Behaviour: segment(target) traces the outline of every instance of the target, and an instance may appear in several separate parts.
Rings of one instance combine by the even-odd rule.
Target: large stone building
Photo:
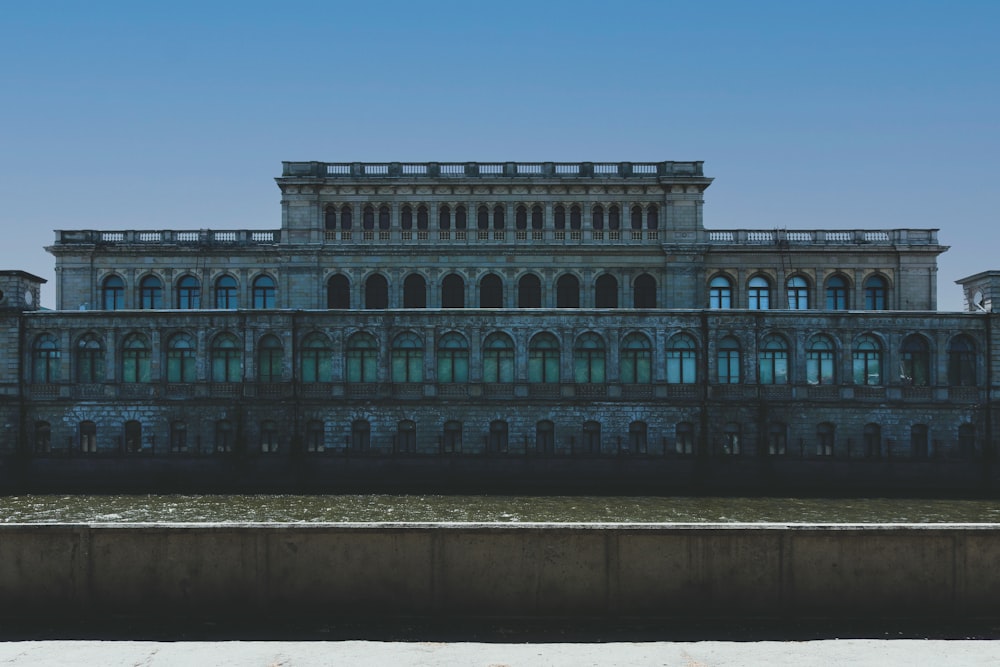
[[[58,231],[50,251],[56,258],[56,311],[38,310],[38,278],[19,271],[0,272],[2,335],[0,385],[5,450],[24,478],[172,470],[185,474],[238,468],[254,479],[358,480],[459,477],[483,480],[537,479],[540,483],[611,479],[690,488],[695,479],[713,489],[803,479],[833,488],[896,481],[958,489],[992,485],[1000,340],[990,299],[1000,292],[1000,272],[983,272],[962,281],[969,312],[936,312],[936,258],[944,250],[934,229],[780,230],[708,230],[702,222],[703,196],[710,183],[699,162],[617,163],[285,163],[281,177],[282,225],[274,230]]]

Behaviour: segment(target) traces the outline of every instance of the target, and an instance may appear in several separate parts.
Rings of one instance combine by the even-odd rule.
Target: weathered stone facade
[[[998,372],[996,321],[987,302],[1000,283],[997,271],[963,280],[970,305],[967,313],[937,313],[936,303],[937,230],[705,230],[702,221],[703,193],[710,183],[699,162],[623,163],[290,163],[277,180],[282,193],[282,227],[263,231],[57,231],[57,311],[43,312],[20,299],[0,314],[4,343],[0,368],[6,452],[34,460],[71,457],[192,460],[208,456],[280,461],[301,454],[323,467],[343,456],[392,459],[476,457],[480,474],[504,458],[525,457],[549,469],[558,462],[628,457],[656,468],[697,463],[702,472],[748,460],[817,462],[958,461],[964,473],[991,465]],[[4,294],[36,290],[38,279],[21,272],[4,272]]]

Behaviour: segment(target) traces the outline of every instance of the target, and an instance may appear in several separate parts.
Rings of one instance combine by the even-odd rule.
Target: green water
[[[161,522],[427,522],[595,522],[692,523],[715,522],[840,523],[1000,523],[1000,501],[977,500],[734,498],[637,497],[627,496],[539,496],[359,495],[34,495],[0,497],[0,523],[108,522],[115,523]]]

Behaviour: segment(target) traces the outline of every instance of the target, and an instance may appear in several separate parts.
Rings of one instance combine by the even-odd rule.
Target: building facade
[[[271,230],[56,231],[56,311],[37,310],[38,279],[22,272],[4,271],[3,404],[8,430],[4,449],[34,470],[100,460],[126,471],[133,461],[160,460],[189,468],[228,460],[251,461],[260,476],[296,460],[310,469],[343,473],[348,459],[374,475],[448,465],[474,476],[536,475],[556,480],[621,463],[618,481],[640,476],[724,480],[732,469],[761,470],[811,471],[814,478],[839,483],[830,471],[848,465],[875,484],[886,477],[889,462],[922,480],[934,476],[990,486],[1000,362],[991,300],[1000,285],[1000,272],[983,272],[962,281],[969,312],[936,312],[936,258],[944,250],[934,229],[780,230],[709,230],[703,225],[704,194],[710,183],[699,162],[619,163],[285,163],[277,181],[282,197],[282,227]]]

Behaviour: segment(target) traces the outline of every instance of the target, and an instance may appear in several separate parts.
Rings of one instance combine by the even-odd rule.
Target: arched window
[[[147,338],[141,334],[134,333],[127,336],[123,342],[122,365],[122,381],[130,383],[147,382],[151,381],[151,366],[150,362],[151,350]]]
[[[186,422],[179,420],[173,420],[170,425],[170,451],[174,453],[182,453],[187,452],[188,448],[187,443],[187,433]]]
[[[829,422],[824,422],[817,425],[816,433],[817,455],[822,456],[833,456],[835,444],[835,425]]]
[[[928,342],[924,337],[915,334],[906,337],[903,341],[900,349],[901,357],[901,381],[914,386],[926,386],[930,384],[930,354]]]
[[[221,333],[213,340],[211,348],[211,376],[213,382],[222,383],[233,383],[242,381],[241,354],[239,342],[233,334],[227,333]]]
[[[627,384],[651,382],[652,352],[652,346],[648,337],[639,333],[630,333],[623,339],[620,354],[620,372],[621,382]]]
[[[787,384],[789,377],[789,360],[788,345],[784,338],[773,334],[768,336],[763,340],[759,354],[759,384]]]
[[[46,333],[39,336],[35,339],[32,352],[33,362],[32,380],[37,383],[48,383],[57,381],[61,378],[60,365],[61,353],[57,339],[54,335]]]
[[[742,450],[741,443],[742,441],[740,424],[736,422],[727,422],[724,428],[723,435],[723,453],[727,455],[740,455]]]
[[[542,207],[538,205],[533,205],[531,212],[531,226],[532,230],[542,230],[544,227],[544,215]]]
[[[929,430],[927,425],[923,424],[915,424],[911,426],[911,432],[910,445],[912,458],[919,459],[927,459],[929,454]]]
[[[461,452],[462,446],[462,422],[454,420],[449,420],[444,423],[442,437],[442,453],[456,453]]]
[[[426,308],[426,283],[423,277],[415,273],[411,273],[405,278],[403,284],[403,307],[413,309]]]
[[[389,207],[383,204],[379,209],[379,216],[378,225],[379,229],[384,231],[391,229],[391,212]]]
[[[405,231],[413,230],[413,212],[412,207],[408,205],[404,205],[401,210],[401,229]]]
[[[658,229],[659,219],[659,211],[658,206],[654,204],[649,206],[647,209],[646,222],[647,229],[652,230]]]
[[[79,439],[81,452],[86,453],[93,453],[97,452],[96,436],[97,432],[96,424],[92,421],[80,421],[79,428]]]
[[[694,430],[693,423],[684,421],[677,423],[675,427],[675,443],[677,454],[688,455],[693,454],[695,446]]]
[[[645,454],[648,450],[648,427],[645,421],[634,421],[629,424],[627,448],[625,452],[633,454]]]
[[[332,309],[349,309],[351,300],[350,289],[350,284],[347,276],[340,274],[335,274],[328,279],[327,286],[327,308]]]
[[[598,308],[618,308],[618,281],[612,274],[603,274],[596,279],[595,286],[595,306]]]
[[[51,452],[51,427],[49,422],[43,421],[36,421],[34,427],[34,453],[43,455]]]
[[[158,309],[162,308],[162,299],[163,289],[161,280],[155,276],[148,275],[141,279],[139,287],[139,303],[141,309]]]
[[[673,336],[668,343],[666,352],[667,374],[667,382],[673,384],[694,384],[697,379],[697,346],[693,337],[687,334],[682,333]]]
[[[281,380],[283,373],[283,347],[280,340],[276,336],[266,335],[258,341],[257,358],[257,376],[259,382],[277,382]]]
[[[862,335],[856,339],[853,350],[853,379],[855,384],[870,385],[878,385],[882,383],[882,347],[878,339],[870,335]]]
[[[555,336],[549,333],[539,333],[534,336],[529,343],[528,358],[528,381],[532,383],[556,383],[560,381],[559,364],[559,343]]]
[[[834,275],[827,279],[826,286],[826,308],[829,310],[845,310],[849,308],[848,291],[848,285],[846,279],[839,275]]]
[[[518,286],[518,308],[541,308],[541,283],[539,278],[533,274],[526,274],[519,279]]]
[[[875,423],[867,423],[863,429],[863,441],[864,453],[866,458],[880,458],[882,454],[882,438],[880,425]]]
[[[638,205],[633,205],[630,210],[630,228],[633,230],[641,230],[642,228],[643,217],[642,212],[642,207]]]
[[[365,309],[384,309],[388,308],[388,284],[386,278],[379,274],[372,274],[365,282]]]
[[[341,207],[341,230],[348,231],[352,229],[353,213],[352,208],[346,204]]]
[[[495,274],[490,273],[484,276],[480,282],[480,308],[503,308],[503,286],[502,279]]]
[[[514,345],[510,337],[502,333],[493,333],[486,338],[483,344],[483,381],[488,384],[503,383],[512,383],[514,379]]]
[[[398,423],[394,450],[398,453],[412,453],[416,452],[416,423],[410,420],[403,420]]]
[[[167,383],[195,382],[196,349],[194,339],[189,333],[177,333],[168,340],[166,366]]]
[[[608,209],[608,229],[614,231],[620,230],[621,226],[621,219],[620,210],[617,205],[611,205]]]
[[[601,450],[601,424],[597,421],[585,421],[582,428],[580,453],[592,455],[600,454]]]
[[[445,276],[442,281],[441,288],[441,304],[443,308],[465,308],[465,283],[463,278],[459,274],[452,273]]]
[[[215,423],[214,444],[216,453],[228,453],[233,451],[234,447],[234,431],[232,423],[228,420],[220,420]]]
[[[279,448],[277,423],[272,420],[265,420],[260,423],[260,449],[261,453],[276,453]]]
[[[741,372],[740,373],[741,363],[740,344],[736,338],[728,336],[719,341],[717,349],[716,367],[717,373],[717,381],[721,384],[737,384],[740,382]]]
[[[802,310],[809,309],[810,305],[809,296],[809,287],[807,281],[801,276],[793,276],[787,280],[787,292],[788,308],[794,310]]]
[[[597,230],[604,230],[604,208],[600,205],[595,205],[592,209],[591,218],[592,216],[592,229]]]
[[[123,435],[124,449],[125,453],[136,453],[142,451],[142,426],[140,422],[135,420],[129,420],[124,423],[123,428]]]
[[[712,278],[709,284],[709,309],[728,309],[732,308],[732,285],[729,279],[722,275]]]
[[[364,231],[373,230],[375,226],[375,214],[373,206],[369,205],[365,205],[362,211],[363,215],[362,220],[362,227]]]
[[[555,451],[554,422],[547,420],[543,420],[536,423],[535,446],[536,454],[552,455]]]
[[[103,347],[98,337],[94,334],[88,333],[78,340],[76,347],[76,379],[79,384],[91,384],[105,382],[105,357]]]
[[[455,230],[467,230],[467,208],[463,205],[458,205],[455,210]]]
[[[574,366],[574,382],[579,383],[601,383],[605,382],[606,359],[605,344],[601,336],[592,332],[588,332],[577,337],[573,350]]]
[[[124,291],[125,287],[123,279],[119,276],[115,275],[110,275],[103,280],[102,287],[102,308],[105,310],[119,310],[124,308]]]
[[[482,230],[489,230],[489,208],[485,205],[480,205],[477,210],[477,229]]]
[[[367,420],[361,419],[352,422],[351,427],[351,438],[350,445],[351,451],[358,452],[368,451],[371,447],[371,429],[370,424]]]
[[[570,209],[570,230],[580,230],[582,227],[582,211],[581,207],[577,205],[573,205]]]
[[[958,335],[950,341],[948,349],[948,383],[953,386],[973,386],[977,385],[976,360],[976,346],[973,340],[965,335]]]
[[[332,381],[332,355],[333,351],[328,336],[319,332],[312,332],[303,338],[301,345],[300,374],[300,380],[305,383],[327,383]]]
[[[770,307],[770,282],[764,276],[753,276],[748,283],[748,308],[754,310],[768,310]]]
[[[526,230],[528,225],[528,215],[527,208],[523,205],[516,206],[515,215],[515,230]]]
[[[323,421],[317,420],[309,420],[307,423],[305,436],[307,452],[323,452],[325,449],[325,426]]]
[[[461,334],[454,332],[449,332],[440,337],[438,341],[437,358],[437,381],[444,383],[463,383],[468,381],[469,371],[469,347],[467,341]]]
[[[806,379],[808,384],[815,385],[826,385],[836,383],[836,369],[835,346],[828,336],[818,335],[809,340],[806,357]]]
[[[501,230],[505,228],[505,208],[501,205],[496,205],[493,210],[493,228],[496,230]]]
[[[554,218],[553,222],[555,230],[564,230],[566,227],[566,211],[564,205],[557,205],[554,209]]]
[[[391,376],[392,382],[401,383],[423,382],[423,366],[424,356],[423,343],[419,336],[411,332],[407,332],[399,335],[394,339],[391,351]]]
[[[253,308],[258,309],[267,309],[274,308],[276,304],[276,285],[274,279],[267,275],[260,275],[252,282],[252,294]]]
[[[372,383],[376,381],[377,377],[378,347],[376,340],[372,335],[365,332],[358,332],[348,338],[346,346],[346,371],[347,381],[351,383]]]
[[[781,422],[772,422],[768,425],[767,434],[767,453],[772,456],[782,456],[786,454],[787,450],[787,426]]]
[[[655,279],[649,273],[643,273],[635,278],[633,285],[633,308],[657,308],[657,288]]]
[[[332,205],[327,205],[324,210],[324,229],[328,231],[332,231],[336,230],[336,208]]]
[[[417,230],[427,230],[429,225],[428,222],[428,210],[426,206],[420,205],[417,209]]]
[[[874,275],[869,277],[864,281],[865,310],[885,310],[887,306],[887,282],[882,276]]]
[[[439,209],[439,230],[450,230],[451,226],[451,211],[449,205],[442,205]]]
[[[556,308],[580,308],[580,297],[579,280],[571,274],[563,274],[557,281],[557,301]]]
[[[214,307],[218,309],[234,309],[238,308],[239,301],[238,296],[238,285],[236,279],[229,275],[222,275],[215,280],[215,296]]]
[[[487,444],[487,451],[490,453],[506,453],[509,447],[508,440],[508,423],[503,420],[495,420],[490,422],[488,439]]]

